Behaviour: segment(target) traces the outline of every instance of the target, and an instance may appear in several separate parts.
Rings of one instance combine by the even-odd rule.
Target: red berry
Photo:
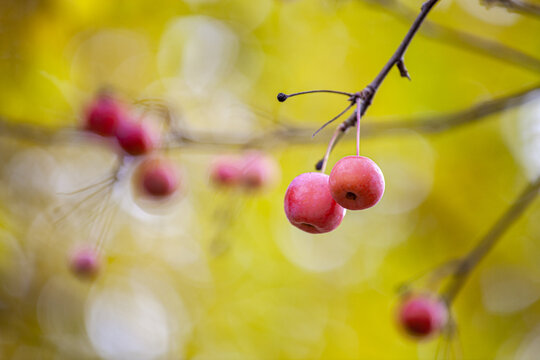
[[[244,155],[241,176],[241,182],[246,188],[253,189],[257,189],[271,185],[277,177],[278,167],[273,158],[265,155],[265,154],[257,152],[250,152]]]
[[[157,198],[161,198],[170,196],[178,190],[180,184],[179,173],[175,165],[171,162],[163,158],[153,158],[145,159],[139,166],[138,170],[136,172],[136,178],[142,193]]]
[[[336,202],[346,209],[355,210],[362,210],[374,206],[382,198],[385,187],[385,182],[382,172],[375,162],[366,157],[356,156],[347,156],[338,161],[332,169],[329,180],[330,191]]]
[[[427,296],[416,296],[407,299],[400,307],[399,316],[399,321],[404,330],[410,335],[421,338],[427,337],[438,332],[446,325],[448,318],[448,313],[446,305],[440,300]]]
[[[143,122],[136,122],[132,120],[126,120],[119,123],[116,133],[116,137],[118,142],[121,147],[127,154],[135,156],[145,154],[151,151],[156,146],[155,135],[147,124]]]
[[[241,176],[242,168],[241,170],[242,165],[240,161],[237,157],[229,156],[221,156],[216,159],[213,163],[211,167],[210,174],[210,179],[213,184],[220,186],[229,187],[234,186],[239,184]]]
[[[115,99],[108,95],[99,95],[87,109],[85,127],[87,130],[102,136],[113,136],[121,120],[124,115],[124,111],[120,103]]]
[[[330,193],[328,185],[328,175],[315,172],[300,174],[290,184],[285,195],[284,207],[286,215],[291,224],[306,232],[313,233],[326,233],[336,228],[341,222],[345,214],[346,210],[336,203]]]
[[[76,250],[71,254],[70,261],[70,268],[73,273],[78,276],[84,278],[92,278],[96,276],[99,270],[100,266],[99,256],[93,249],[87,248],[81,248]]]

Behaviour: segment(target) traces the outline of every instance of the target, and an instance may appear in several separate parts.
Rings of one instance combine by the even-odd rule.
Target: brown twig
[[[536,72],[540,72],[540,59],[513,48],[492,40],[488,39],[463,31],[426,20],[422,28],[422,34],[426,36],[438,39],[442,43],[451,45],[495,59],[516,66]],[[401,21],[408,23],[416,16],[416,12],[398,0],[362,0],[363,2],[373,6],[377,6],[396,18]]]
[[[414,37],[418,31],[428,14],[439,0],[427,0],[421,7],[421,11],[417,16],[405,36],[396,50],[371,83],[366,86],[363,90],[355,94],[353,98],[348,100],[358,103],[358,109],[352,114],[337,129],[328,148],[329,150],[323,159],[322,168],[324,169],[328,160],[329,151],[334,147],[340,137],[338,133],[345,133],[351,127],[359,122],[371,104],[374,97],[385,78],[395,65],[398,69],[402,77],[410,78],[409,74],[405,67],[404,58],[405,53]],[[359,145],[359,138],[357,141],[357,148]]]
[[[428,0],[422,5],[421,10],[404,38],[398,48],[373,81],[368,85],[366,89],[370,89],[373,94],[368,94],[365,100],[369,102],[364,110],[364,114],[369,105],[370,101],[392,68],[397,64],[402,76],[409,77],[404,74],[406,72],[403,57],[408,47],[428,14],[438,1],[439,0]]]

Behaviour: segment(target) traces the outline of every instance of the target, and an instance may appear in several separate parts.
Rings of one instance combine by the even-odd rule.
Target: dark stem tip
[[[279,93],[277,96],[277,100],[280,102],[284,102],[288,97],[287,95],[283,93]]]
[[[318,172],[319,171],[321,170],[323,165],[323,160],[325,159],[322,159],[320,160],[316,163],[315,168]]]

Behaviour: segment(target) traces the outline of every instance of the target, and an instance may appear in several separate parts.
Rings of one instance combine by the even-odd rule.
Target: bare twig
[[[540,98],[540,83],[508,95],[477,103],[466,109],[444,114],[440,114],[424,117],[416,117],[408,119],[399,119],[382,121],[370,119],[362,124],[362,138],[373,138],[387,135],[394,130],[410,130],[427,134],[439,133],[469,124],[474,123],[491,115],[511,109]],[[327,137],[311,138],[313,128],[297,127],[282,122],[280,127],[249,138],[235,138],[228,134],[217,135],[213,133],[197,133],[189,136],[185,134],[180,135],[178,147],[215,147],[219,148],[226,147],[236,148],[245,147],[263,147],[284,144],[313,144],[314,140],[318,143],[329,142]],[[341,141],[345,132],[340,129],[335,142]],[[351,116],[355,122],[357,117],[354,112]],[[349,117],[348,122],[354,124]]]
[[[540,97],[540,83],[520,91],[501,97],[478,103],[466,109],[446,114],[439,114],[431,116],[406,120],[378,121],[374,121],[363,124],[363,137],[369,137],[378,136],[389,130],[411,130],[423,133],[438,133],[458,127],[476,122],[491,115],[517,107]]]
[[[14,138],[39,144],[44,144],[51,143],[51,140],[54,139],[58,131],[54,129],[36,125],[32,125],[24,122],[10,121],[0,117],[0,136]]]
[[[394,130],[410,130],[426,134],[434,134],[444,132],[462,126],[474,123],[491,115],[511,109],[536,99],[540,98],[540,82],[523,90],[490,100],[478,103],[468,108],[450,113],[437,114],[425,117],[415,117],[407,119],[381,120],[370,118],[362,124],[362,139],[386,136]],[[240,137],[233,133],[216,134],[212,132],[193,132],[182,130],[174,133],[174,141],[165,145],[167,149],[190,148],[200,149],[205,148],[211,149],[252,147],[259,148],[295,143],[302,144],[325,143],[329,137],[318,137],[312,139],[313,128],[293,126],[284,119],[280,119],[277,125],[264,132],[247,137]],[[47,128],[22,122],[9,121],[0,117],[0,137],[5,137],[40,145],[63,145],[77,142],[87,137],[78,136],[75,127],[70,130]],[[344,132],[340,131],[337,141],[343,138]]]
[[[411,42],[430,11],[439,0],[428,0],[422,5],[421,10],[398,48],[373,81],[368,85],[366,89],[370,89],[374,94],[368,95],[366,107],[363,111],[365,112],[371,100],[393,66],[400,64],[399,68],[405,69],[403,58],[406,51]],[[404,73],[400,70],[402,74]]]
[[[540,84],[536,84],[531,87],[513,94],[479,103],[465,110],[459,111],[452,113],[407,120],[400,120],[380,122],[369,122],[363,124],[363,138],[380,136],[392,130],[410,130],[422,133],[438,133],[461,126],[475,122],[490,115],[500,112],[505,111],[540,97]],[[353,113],[346,121],[342,123],[338,129],[342,134],[346,133],[348,129],[356,124],[358,118]],[[332,149],[336,144],[344,136],[338,136],[334,142]],[[362,110],[362,115],[365,111],[365,106]]]
[[[476,35],[446,26],[427,20],[422,27],[422,34],[426,36],[435,38],[439,40],[443,43],[448,44],[495,59],[526,69],[536,72],[540,72],[540,59],[534,57],[521,51],[492,40],[480,37]],[[366,3],[381,8],[399,20],[408,23],[416,16],[416,12],[398,0],[361,0]]]
[[[370,106],[375,95],[382,83],[385,79],[390,71],[395,66],[399,69],[401,76],[410,78],[404,63],[404,55],[412,40],[418,31],[428,14],[439,0],[428,0],[422,4],[420,12],[409,29],[407,33],[396,50],[372,82],[361,91],[355,94],[352,100],[358,104],[357,111],[350,115],[348,119],[341,124],[337,129],[328,147],[328,150],[323,159],[322,169],[326,168],[326,163],[328,159],[329,152],[337,142],[339,138],[339,133],[344,133],[352,126],[359,123],[362,117]],[[357,137],[357,152],[359,152],[359,131]]]
[[[505,7],[510,11],[519,13],[525,15],[537,17],[540,17],[540,7],[539,5],[520,0],[480,0],[487,8],[494,6]]]
[[[498,242],[509,228],[525,211],[537,196],[540,189],[540,176],[539,178],[525,187],[525,188],[512,204],[498,220],[493,225],[485,235],[467,256],[462,259],[460,264],[453,275],[453,278],[446,290],[443,292],[443,296],[449,305],[453,301],[465,283],[471,272]]]

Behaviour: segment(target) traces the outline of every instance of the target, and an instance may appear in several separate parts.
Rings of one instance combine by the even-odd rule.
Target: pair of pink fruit
[[[305,173],[298,176],[291,182],[285,195],[284,207],[286,215],[291,224],[308,233],[325,233],[333,230],[340,225],[347,209],[352,210],[360,210],[370,208],[379,202],[383,195],[385,187],[385,183],[383,175],[377,164],[367,157],[357,156],[349,156],[343,158],[336,163],[329,176],[325,174],[316,172]]]
[[[274,184],[279,176],[279,171],[278,166],[273,158],[259,151],[249,150],[238,156],[226,155],[216,158],[211,167],[210,172],[210,181],[215,185],[222,188],[249,190],[256,190],[269,187]]]

